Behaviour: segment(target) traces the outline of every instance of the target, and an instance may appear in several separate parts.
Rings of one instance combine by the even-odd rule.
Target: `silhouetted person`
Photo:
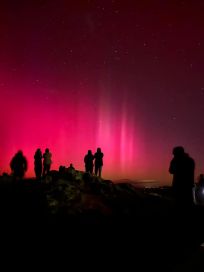
[[[34,158],[34,167],[36,178],[37,179],[41,179],[42,173],[42,153],[40,149],[41,148],[38,148],[35,153]]]
[[[16,178],[20,178],[20,179],[24,177],[25,173],[27,170],[27,161],[22,151],[18,151],[12,159],[10,163],[10,166],[14,177]]]
[[[93,163],[94,157],[91,150],[88,150],[88,153],[85,155],[84,159],[85,167],[85,171],[91,174],[93,174]]]
[[[103,163],[103,158],[104,154],[101,152],[101,148],[97,148],[97,151],[94,156],[95,162],[95,174],[97,177],[98,173],[100,178],[101,176],[102,169]]]
[[[72,163],[69,164],[71,165],[67,168],[67,172],[72,174],[75,173],[75,169]]]
[[[194,184],[194,176],[195,164],[193,159],[186,153],[185,152],[183,147],[179,146],[173,149],[173,153],[174,157],[171,161],[169,169],[169,173],[173,174],[173,180],[172,185],[173,191],[176,201],[185,204],[192,204],[193,202],[193,195],[192,191]]]
[[[75,169],[72,163],[70,163],[70,167],[69,165],[68,170],[75,170]]]
[[[74,180],[76,175],[76,171],[72,163],[70,163],[69,167],[66,169],[67,179],[71,181],[72,180]]]
[[[52,154],[50,153],[48,147],[47,149],[46,147],[45,152],[43,155],[43,176],[44,176],[49,173],[51,166],[52,161],[51,160]]]

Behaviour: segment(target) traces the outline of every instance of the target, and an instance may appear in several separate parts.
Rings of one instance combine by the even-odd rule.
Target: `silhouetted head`
[[[49,153],[49,149],[47,147],[45,150],[46,153]]]
[[[22,150],[19,150],[16,155],[20,157],[21,156],[23,156],[23,154]]]
[[[41,149],[39,147],[36,151],[36,153],[41,153]]]
[[[97,153],[101,153],[101,148],[98,147],[97,149]]]
[[[185,153],[184,148],[181,146],[176,146],[178,147],[174,147],[173,151],[173,155],[177,157],[183,156]]]
[[[91,155],[92,153],[92,151],[90,150],[88,150],[88,154]]]

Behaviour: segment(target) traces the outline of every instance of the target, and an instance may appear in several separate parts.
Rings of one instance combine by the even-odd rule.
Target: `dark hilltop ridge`
[[[204,242],[204,209],[199,206],[186,207],[182,205],[178,207],[171,196],[171,188],[143,189],[139,188],[127,183],[121,183],[116,184],[109,180],[105,180],[80,171],[67,172],[51,171],[46,177],[39,181],[32,179],[16,180],[6,174],[0,177],[0,205],[2,233],[7,233],[13,240],[18,239],[22,241],[22,237],[26,236],[29,247],[34,241],[38,246],[38,252],[44,242],[47,250],[55,251],[52,244],[57,243],[57,252],[64,247],[63,254],[68,251],[75,252],[74,256],[87,256],[90,263],[88,267],[91,269],[92,259],[100,261],[102,265],[114,264],[115,268],[124,265],[126,270],[131,267],[142,267],[138,271],[144,271],[148,268],[166,271],[174,271],[174,266],[181,265],[192,258],[196,252],[201,255],[200,245]]]

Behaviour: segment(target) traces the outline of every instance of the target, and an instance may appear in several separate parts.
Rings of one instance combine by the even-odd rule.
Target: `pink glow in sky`
[[[13,87],[1,86],[1,93],[0,112],[2,117],[1,122],[2,133],[0,136],[2,154],[6,155],[0,160],[1,170],[10,172],[9,165],[11,158],[16,151],[22,149],[28,160],[29,166],[27,176],[33,176],[33,158],[36,148],[40,147],[44,151],[45,147],[49,147],[53,155],[53,163],[52,168],[57,170],[60,165],[67,165],[72,162],[77,169],[84,169],[83,158],[89,148],[95,152],[97,147],[101,147],[104,154],[104,170],[103,175],[108,178],[114,178],[131,177],[128,173],[132,173],[137,167],[139,161],[138,157],[141,151],[141,142],[138,128],[134,122],[133,118],[129,119],[127,115],[128,111],[127,105],[121,101],[121,110],[115,110],[111,105],[109,95],[105,96],[100,88],[97,93],[102,93],[97,97],[86,96],[88,91],[71,89],[68,96],[57,97],[58,90],[44,89],[40,87],[18,86]],[[41,94],[47,92],[50,97],[44,96],[42,100]],[[77,95],[77,91],[81,94]]]
[[[78,0],[74,1],[60,0],[36,0],[24,1],[24,0],[0,1],[0,129],[0,173],[5,171],[10,172],[9,165],[11,158],[21,148],[28,160],[29,166],[27,176],[33,176],[33,158],[35,150],[49,148],[53,155],[53,169],[58,169],[59,165],[67,166],[72,162],[77,169],[84,170],[83,159],[88,149],[94,151],[100,146],[104,154],[104,163],[103,176],[110,179],[157,180],[161,183],[170,183],[171,177],[168,172],[169,163],[172,157],[171,153],[174,146],[183,145],[188,153],[196,160],[196,176],[204,171],[204,128],[203,124],[204,108],[204,38],[203,34],[204,22],[204,1],[172,1],[168,0],[116,1]]]

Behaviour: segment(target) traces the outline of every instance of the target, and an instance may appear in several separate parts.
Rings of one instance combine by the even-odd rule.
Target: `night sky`
[[[0,172],[9,171],[9,162],[16,151],[22,149],[29,162],[29,169],[27,176],[33,175],[33,156],[36,149],[49,147],[53,155],[53,168],[57,169],[61,164],[66,166],[72,162],[77,169],[84,169],[83,158],[89,148],[95,151],[99,145],[104,153],[104,164],[103,177],[112,179],[127,178],[134,180],[157,180],[162,183],[170,183],[171,177],[168,172],[169,162],[172,157],[172,148],[176,145],[184,145],[186,152],[196,160],[196,176],[204,171],[204,127],[203,123],[204,103],[204,1],[144,0],[136,1],[58,0],[8,0],[0,2],[0,129]]]

